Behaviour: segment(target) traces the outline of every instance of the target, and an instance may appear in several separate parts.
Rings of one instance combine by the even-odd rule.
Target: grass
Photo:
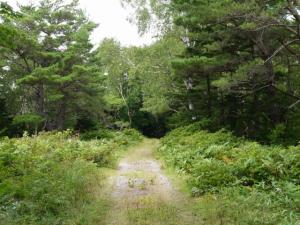
[[[286,148],[279,146],[264,146],[257,143],[238,138],[223,130],[215,133],[211,133],[202,130],[198,124],[188,126],[174,130],[161,140],[161,144],[156,155],[164,160],[168,172],[183,192],[193,196],[191,211],[201,215],[202,219],[201,225],[216,225],[220,224],[233,225],[300,225],[300,197],[299,162],[300,152],[299,146]],[[183,182],[179,182],[174,172],[178,173]]]
[[[104,190],[106,179],[110,171],[103,168],[99,168],[97,172],[98,176],[94,177],[95,182],[90,184],[87,190],[90,194],[92,198],[89,202],[81,204],[77,207],[71,208],[71,212],[68,212],[74,216],[70,219],[63,223],[67,224],[85,225],[90,224],[105,225],[104,220],[111,206],[111,204],[108,198],[107,194]]]
[[[179,204],[172,201],[164,201],[156,196],[145,195],[147,196],[134,197],[134,198],[122,200],[121,204],[122,206],[117,207],[110,215],[107,220],[106,225],[191,225],[198,224],[199,219],[185,208],[185,206]]]
[[[31,137],[27,136],[17,139],[4,139],[0,141],[0,223],[10,225],[62,225],[85,224],[103,224],[104,219],[111,206],[107,193],[105,182],[111,170],[108,168],[113,168],[121,155],[128,147],[137,143],[141,140],[141,136],[135,131],[131,130],[126,130],[122,132],[111,132],[111,137],[108,139],[103,139],[83,141],[68,132],[42,133],[38,136]]]
[[[0,219],[2,224],[21,225],[87,225],[205,225],[300,225],[299,215],[300,211],[299,179],[296,175],[297,165],[298,147],[287,149],[280,147],[266,147],[237,138],[223,131],[213,134],[203,131],[190,133],[185,129],[181,128],[163,140],[159,151],[155,151],[159,144],[157,140],[146,140],[137,147],[128,148],[141,140],[135,132],[119,133],[110,139],[82,141],[68,133],[46,133],[36,137],[26,137],[19,139],[4,139],[0,144]],[[109,181],[121,175],[127,181],[118,198],[112,199],[114,184]],[[120,161],[129,165],[129,169],[122,171],[115,171],[115,166]],[[154,158],[162,157],[166,160],[162,164],[163,172],[157,169],[158,162]],[[161,176],[165,177],[166,173],[172,184],[162,182]],[[238,177],[243,176],[242,182],[232,182]],[[257,179],[253,184],[248,182],[253,178]],[[287,171],[286,164],[292,169]],[[223,179],[226,183],[218,182]]]
[[[134,207],[127,207],[126,212],[127,224],[130,225],[174,225],[181,224],[177,221],[180,221],[178,209],[174,205],[159,201],[159,200],[152,197],[147,196],[145,197],[141,197],[137,199],[134,203]]]

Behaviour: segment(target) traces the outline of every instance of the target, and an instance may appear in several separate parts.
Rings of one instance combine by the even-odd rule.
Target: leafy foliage
[[[299,146],[300,132],[300,75],[299,71],[300,15],[299,1],[287,0],[274,1],[198,0],[122,0],[123,6],[131,6],[135,11],[132,22],[138,25],[140,34],[152,29],[159,32],[153,45],[138,47],[123,47],[117,40],[105,39],[97,46],[93,46],[89,38],[97,25],[91,21],[79,6],[79,1],[42,0],[33,4],[21,5],[15,10],[6,3],[0,2],[0,136],[18,137],[25,131],[25,136],[19,139],[2,139],[0,145],[0,221],[9,224],[90,224],[81,216],[83,208],[93,200],[90,190],[101,167],[112,167],[121,150],[140,139],[139,133],[128,128],[135,128],[149,136],[162,137],[167,130],[174,129],[163,140],[159,151],[167,163],[186,175],[193,196],[202,196],[199,211],[206,211],[205,205],[214,213],[206,218],[209,224],[299,224],[300,150]],[[82,133],[77,138],[69,132],[45,133],[43,131],[65,130],[70,128]],[[259,142],[249,141],[240,137],[246,137]],[[31,137],[27,136],[39,132],[38,136]],[[121,130],[117,132],[105,128]]]
[[[91,191],[92,186],[98,186],[97,182],[101,182],[104,178],[99,172],[99,167],[113,167],[120,151],[140,140],[140,136],[136,131],[130,130],[125,130],[122,132],[110,132],[110,137],[96,140],[86,141],[82,141],[77,137],[73,136],[70,132],[46,133],[42,133],[38,136],[34,137],[25,136],[19,139],[4,139],[0,141],[0,215],[1,221],[5,224],[77,224],[83,216],[85,205],[90,205],[94,197]]]
[[[179,172],[187,175],[187,180],[191,189],[191,193],[196,196],[203,195],[208,199],[212,193],[216,196],[216,202],[210,199],[210,203],[218,205],[218,201],[224,205],[224,216],[232,222],[227,224],[272,224],[277,220],[276,224],[292,224],[299,219],[300,183],[299,176],[300,166],[299,162],[300,158],[300,151],[299,146],[286,148],[278,146],[265,146],[236,137],[230,133],[223,130],[213,133],[202,130],[204,123],[196,123],[186,127],[176,129],[163,138],[159,152],[164,158],[167,164],[173,167]],[[266,209],[266,213],[263,218],[257,218],[249,215],[252,213],[258,213],[264,208]],[[231,215],[237,207],[234,205],[243,201],[247,201],[247,204],[243,204],[239,207],[244,207],[239,210],[236,215]],[[265,202],[267,198],[272,202]],[[238,221],[234,223],[235,217]],[[248,215],[246,211],[250,211]]]
[[[88,19],[78,5],[78,1],[63,2],[59,0],[53,1],[45,0],[35,4],[27,5],[20,5],[18,13],[21,16],[14,16],[8,12],[11,8],[6,5],[2,10],[0,25],[1,29],[0,47],[1,51],[0,58],[0,86],[4,88],[1,94],[5,99],[9,99],[6,103],[6,109],[10,115],[19,117],[34,114],[43,118],[45,126],[40,126],[37,130],[61,130],[75,127],[82,116],[87,115],[94,121],[100,118],[101,110],[95,103],[101,104],[102,100],[100,94],[103,88],[101,84],[102,77],[95,66],[91,64],[91,51],[93,46],[90,42],[90,35],[97,25]]]
[[[299,2],[287,0],[266,2],[253,0],[247,1],[225,0],[214,1],[196,0],[172,0],[168,1],[158,0],[121,0],[126,6],[131,5],[136,11],[134,22],[139,25],[141,32],[151,28],[154,24],[158,28],[160,40],[162,40],[171,34],[184,45],[184,50],[173,54],[170,60],[172,67],[172,75],[168,77],[167,93],[163,92],[157,92],[168,105],[167,126],[172,128],[208,118],[214,123],[213,129],[225,128],[233,131],[235,135],[247,137],[263,143],[297,144],[299,140],[299,133],[291,131],[292,127],[298,129],[300,125],[294,118],[299,118],[299,68],[299,33],[297,29],[300,23]],[[281,134],[276,137],[279,126],[288,128],[281,130]],[[162,23],[164,28],[159,29]]]

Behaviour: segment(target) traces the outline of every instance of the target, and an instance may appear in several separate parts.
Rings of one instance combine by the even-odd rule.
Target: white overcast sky
[[[80,4],[92,21],[93,21],[99,24],[99,27],[95,31],[92,36],[92,43],[97,44],[106,37],[114,38],[120,41],[122,45],[129,46],[133,45],[137,46],[141,46],[152,42],[152,35],[150,34],[140,37],[138,33],[137,27],[129,22],[127,20],[131,13],[129,9],[125,9],[121,7],[120,0],[80,0]],[[39,2],[39,0],[4,0],[14,7],[17,5],[16,3],[24,4],[32,2]]]

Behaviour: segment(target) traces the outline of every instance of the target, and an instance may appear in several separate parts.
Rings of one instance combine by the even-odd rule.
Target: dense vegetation
[[[245,139],[237,138],[230,133],[223,130],[213,133],[203,130],[208,124],[206,120],[189,126],[176,129],[163,138],[159,152],[164,158],[166,163],[187,176],[187,180],[192,195],[197,196],[202,196],[198,206],[200,211],[207,220],[207,224],[234,224],[238,225],[249,224],[299,224],[300,218],[300,163],[300,151],[299,147],[284,148],[279,146],[263,146],[255,142],[247,141]]]
[[[135,127],[150,136],[163,136],[165,132],[173,128],[207,118],[211,120],[213,130],[227,128],[239,136],[244,136],[266,143],[297,144],[300,132],[299,89],[299,28],[300,18],[298,1],[287,0],[275,1],[234,1],[174,0],[170,1],[156,0],[147,1],[141,0],[122,0],[125,6],[131,5],[137,9],[134,20],[139,27],[141,33],[153,28],[157,31],[157,41],[150,46],[140,47],[122,47],[116,40],[106,39],[94,48],[90,41],[90,36],[97,25],[88,19],[76,0],[68,2],[56,0],[42,0],[40,3],[22,6],[15,12],[6,4],[1,4],[0,75],[1,111],[0,130],[2,135],[16,136],[22,134],[25,129],[31,133],[42,130],[63,130],[69,128],[81,131],[98,129],[100,127]]]
[[[227,128],[239,136],[245,136],[266,143],[275,143],[296,144],[299,140],[299,79],[299,25],[300,21],[299,6],[299,1],[289,0],[270,1],[254,0],[247,1],[225,0],[208,1],[204,0],[173,0],[169,1],[159,0],[123,0],[137,9],[136,20],[141,32],[153,28],[160,31],[161,39],[166,39],[171,35],[175,36],[179,44],[184,44],[184,50],[172,58],[172,74],[168,83],[162,85],[168,91],[162,96],[166,96],[169,115],[167,117],[167,126],[187,124],[207,118],[211,120],[213,129]]]
[[[101,197],[102,183],[105,177],[104,168],[113,168],[116,160],[122,151],[126,150],[128,146],[140,141],[141,137],[135,130],[125,130],[122,132],[105,132],[106,138],[83,141],[69,132],[49,133],[43,133],[35,137],[24,136],[23,138],[15,139],[3,139],[0,143],[0,224],[39,224],[43,225],[64,224],[102,224],[108,203]]]
[[[92,220],[101,220],[101,213],[94,213],[92,204],[97,204],[105,215],[105,202],[95,198],[93,187],[99,187],[103,178],[103,167],[112,167],[120,151],[141,139],[139,133],[129,128],[134,128],[151,137],[161,137],[168,133],[162,140],[159,152],[169,166],[186,176],[192,196],[200,197],[196,207],[207,224],[266,224],[297,225],[300,220],[300,100],[300,2],[296,0],[280,0],[274,1],[250,0],[120,0],[125,7],[133,7],[136,11],[133,19],[142,34],[150,30],[157,32],[156,41],[149,46],[137,47],[125,47],[113,39],[105,39],[95,47],[91,42],[91,34],[98,25],[91,21],[79,5],[79,1],[42,0],[37,3],[19,6],[15,10],[3,1],[0,5],[0,223],[9,224],[90,224]]]
[[[90,41],[90,35],[97,25],[90,21],[79,6],[78,1],[57,1],[44,0],[37,4],[21,6],[18,12],[14,12],[7,4],[1,3],[0,43],[0,136],[21,136],[24,130],[33,133],[45,130],[50,131],[55,130],[74,129],[81,132],[105,127],[114,128],[134,127],[153,136],[158,136],[164,133],[164,125],[160,123],[160,113],[165,113],[166,105],[162,94],[167,91],[159,87],[168,83],[171,70],[171,58],[180,51],[182,45],[176,46],[178,42],[174,39],[163,40],[151,46],[143,48],[132,47],[124,48],[117,41],[110,39],[103,40],[101,44],[94,49]],[[161,129],[154,129],[155,125]],[[156,72],[152,73],[154,67]]]

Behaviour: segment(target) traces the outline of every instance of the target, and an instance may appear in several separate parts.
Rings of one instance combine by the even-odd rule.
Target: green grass
[[[170,204],[164,203],[150,197],[142,197],[137,200],[133,203],[135,207],[130,207],[126,209],[127,224],[142,225],[173,225],[180,224],[178,214],[178,209],[174,206]]]
[[[66,225],[70,224],[101,224],[110,206],[110,203],[105,195],[106,168],[114,168],[119,157],[128,147],[140,141],[141,137],[138,133],[132,130],[124,130],[126,131],[112,133],[109,138],[94,140],[84,141],[74,136],[70,132],[42,133],[38,136],[32,137],[25,136],[18,139],[3,139],[0,143],[0,220],[2,224],[17,225],[57,225],[62,224]]]
[[[123,206],[124,210],[123,215],[118,217],[117,222],[111,224],[134,225],[190,225],[197,224],[199,223],[193,220],[197,219],[189,213],[179,205],[173,201],[171,202],[167,202],[153,196],[142,196],[126,202]]]
[[[174,130],[161,140],[161,145],[157,154],[164,159],[166,166],[171,168],[185,178],[187,184],[182,186],[184,190],[188,189],[190,194],[195,197],[194,209],[202,216],[205,225],[225,224],[232,225],[246,225],[250,224],[267,225],[271,224],[286,225],[294,225],[299,224],[300,218],[300,146],[286,148],[279,146],[265,146],[239,138],[235,137],[230,133],[223,130],[215,133],[211,133],[201,130],[199,123]]]

